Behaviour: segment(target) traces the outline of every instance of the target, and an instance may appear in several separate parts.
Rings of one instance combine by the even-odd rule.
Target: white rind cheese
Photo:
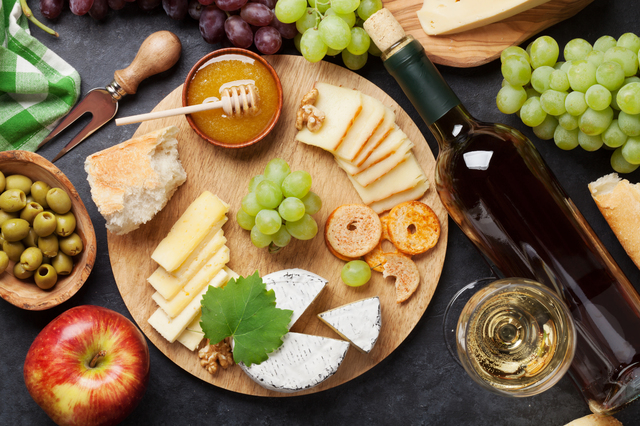
[[[260,364],[253,364],[250,368],[243,364],[239,364],[246,374],[257,383],[265,388],[276,391],[289,393],[302,391],[318,385],[335,373],[343,361],[347,353],[349,346],[349,342],[323,337],[290,332],[283,337],[283,345],[269,355],[268,359]]]
[[[276,307],[280,309],[288,309],[293,311],[292,317],[289,326],[290,329],[325,287],[328,281],[317,275],[301,269],[286,269],[269,274],[261,278],[266,286],[267,290],[273,290],[276,295]]]
[[[373,297],[355,302],[318,314],[319,318],[328,325],[342,337],[350,341],[356,348],[365,353],[369,353],[373,348],[378,338],[381,328],[381,305],[378,297]]]

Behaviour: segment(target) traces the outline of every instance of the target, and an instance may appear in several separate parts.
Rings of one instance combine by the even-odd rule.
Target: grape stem
[[[34,17],[31,10],[27,4],[26,0],[20,0],[21,7],[24,14],[33,24],[40,28],[47,33],[56,36],[54,37],[59,37],[59,33],[43,24]]]

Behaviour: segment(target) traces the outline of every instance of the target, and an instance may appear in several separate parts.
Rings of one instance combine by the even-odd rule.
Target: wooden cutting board
[[[423,0],[383,0],[384,6],[389,9],[407,33],[412,35],[423,44],[431,60],[436,63],[456,67],[473,67],[487,63],[499,57],[502,50],[512,45],[518,45],[543,30],[573,16],[594,0],[552,0],[544,4],[501,21],[475,29],[456,34],[437,36],[428,36],[423,30],[416,13],[423,7]]]
[[[280,76],[284,93],[284,106],[280,121],[270,135],[255,146],[241,149],[224,149],[211,145],[202,139],[191,129],[183,116],[151,121],[142,124],[137,131],[136,136],[167,125],[179,126],[179,155],[188,177],[163,210],[139,229],[124,236],[107,233],[110,259],[117,285],[126,305],[140,328],[161,351],[183,369],[207,382],[232,391],[261,396],[282,396],[291,395],[266,390],[249,379],[239,367],[235,366],[212,376],[201,367],[196,353],[189,351],[178,342],[169,345],[146,321],[157,308],[151,297],[155,290],[145,280],[158,267],[150,258],[152,251],[191,202],[206,189],[230,204],[229,220],[223,228],[231,254],[229,266],[244,277],[258,270],[262,276],[286,268],[302,268],[328,279],[329,283],[315,302],[293,327],[292,331],[337,338],[341,338],[317,318],[317,314],[350,302],[378,295],[382,306],[382,330],[376,345],[370,354],[363,354],[352,347],[336,374],[320,385],[302,393],[311,393],[331,388],[359,376],[380,362],[401,344],[423,315],[436,288],[444,261],[447,242],[447,214],[437,195],[433,181],[435,161],[428,145],[416,126],[398,104],[372,83],[341,67],[325,62],[311,64],[300,56],[266,56]],[[322,234],[326,218],[338,205],[362,202],[343,172],[339,169],[330,153],[295,141],[295,112],[303,95],[311,89],[316,80],[357,89],[378,99],[396,111],[398,124],[415,144],[414,152],[432,184],[423,199],[438,215],[441,226],[441,236],[437,245],[427,253],[414,257],[422,278],[418,291],[405,303],[396,305],[393,278],[384,279],[380,273],[374,272],[371,281],[363,287],[351,288],[340,282],[340,271],[345,262],[334,257],[326,248]],[[312,190],[320,195],[324,206],[314,217],[319,225],[319,234],[310,241],[294,241],[279,253],[272,254],[251,244],[248,231],[241,230],[234,218],[251,177],[262,172],[267,162],[274,157],[284,158],[294,170],[307,170],[313,177]],[[154,109],[163,110],[181,106],[182,87],[178,87]]]

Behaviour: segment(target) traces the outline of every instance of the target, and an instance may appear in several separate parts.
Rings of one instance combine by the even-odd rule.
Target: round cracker
[[[437,216],[429,206],[419,201],[409,201],[398,205],[391,210],[388,216],[388,231],[390,240],[399,251],[412,256],[423,253],[435,246],[439,238],[440,232],[440,225]]]
[[[380,241],[382,233],[382,227],[379,216],[369,206],[358,204],[349,204],[337,207],[329,216],[325,225],[325,242],[332,250],[331,251],[348,258],[358,258],[373,250]]]

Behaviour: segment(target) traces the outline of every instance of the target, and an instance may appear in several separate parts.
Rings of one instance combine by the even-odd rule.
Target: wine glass
[[[505,279],[485,278],[474,282],[464,287],[451,300],[445,312],[443,326],[448,349],[472,378],[485,389],[504,396],[523,397],[535,395],[548,389],[558,382],[568,369],[575,353],[576,331],[572,317],[564,302],[550,289],[534,281],[521,278],[509,278]],[[456,355],[452,349],[453,344],[456,348]]]

